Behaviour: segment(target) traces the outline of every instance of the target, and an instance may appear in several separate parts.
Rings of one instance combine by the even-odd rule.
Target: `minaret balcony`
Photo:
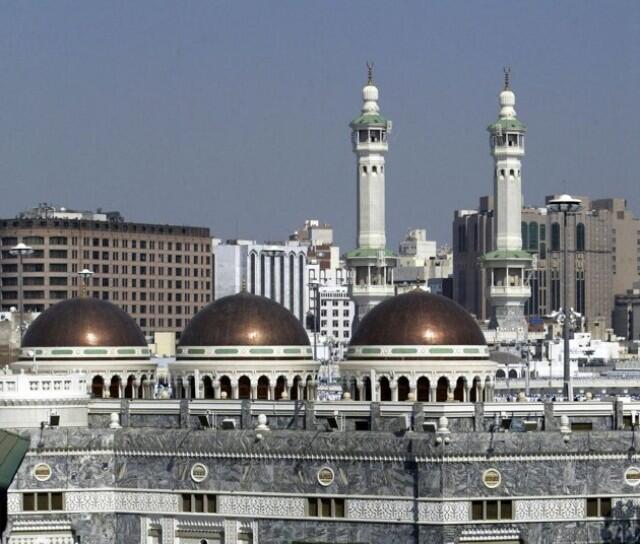
[[[358,154],[381,153],[386,153],[388,150],[388,144],[384,140],[379,142],[362,142],[354,143],[353,147],[353,151]]]
[[[395,288],[393,284],[368,284],[353,284],[351,287],[351,292],[352,296],[364,296],[385,297],[389,297],[395,295]]]
[[[506,157],[522,157],[525,155],[525,151],[524,147],[516,146],[511,147],[506,145],[504,146],[496,146],[492,148],[491,152],[493,156],[497,158]]]
[[[489,286],[489,298],[495,301],[502,299],[505,301],[516,298],[525,300],[530,298],[531,294],[531,288],[527,285],[519,284],[521,285],[493,285]]]

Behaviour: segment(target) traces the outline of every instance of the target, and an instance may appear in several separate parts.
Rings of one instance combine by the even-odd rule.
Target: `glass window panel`
[[[35,509],[35,497],[33,493],[26,493],[24,494],[23,495],[23,511],[34,511]]]
[[[508,500],[506,501],[501,501],[501,519],[513,519],[513,514],[512,501]]]
[[[189,494],[183,494],[182,497],[182,511],[186,512],[190,512],[191,510],[191,495]]]
[[[323,498],[320,499],[321,511],[321,517],[331,517],[331,499]]]
[[[490,520],[494,520],[498,519],[498,501],[486,501],[486,519]]]
[[[344,518],[345,516],[345,503],[344,499],[335,499],[334,502],[334,517],[340,518]]]
[[[589,498],[591,499],[587,499],[587,517],[598,517],[598,500],[594,498]]]
[[[483,519],[483,501],[472,501],[472,519],[475,520],[479,520]]]
[[[318,516],[318,512],[317,499],[315,498],[309,498],[307,501],[307,507],[308,515],[312,517],[314,517]]]
[[[56,493],[51,493],[51,510],[63,510],[63,496],[61,492],[54,492]]]
[[[210,513],[215,513],[216,511],[216,496],[214,495],[207,495],[207,512]]]
[[[49,497],[47,493],[37,493],[36,495],[37,509],[39,511],[49,510]]]
[[[196,494],[195,496],[194,494],[194,511],[197,512],[204,512],[204,496],[200,494]]]

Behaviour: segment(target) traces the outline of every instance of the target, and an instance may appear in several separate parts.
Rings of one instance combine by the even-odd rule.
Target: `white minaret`
[[[367,311],[383,299],[393,295],[394,291],[392,270],[396,263],[396,259],[392,252],[386,250],[385,217],[385,155],[388,149],[387,136],[391,129],[391,123],[381,115],[378,103],[379,92],[373,81],[373,65],[368,63],[368,81],[362,91],[363,103],[361,114],[351,122],[352,138],[352,147],[357,159],[358,204],[357,215],[357,249],[347,253],[347,264],[351,271],[351,295],[357,304],[357,317],[361,318]]]
[[[510,70],[505,68],[505,82],[503,91],[499,95],[500,110],[498,120],[489,126],[491,155],[494,160],[494,194],[495,230],[494,251],[484,255],[484,265],[489,275],[490,284],[488,297],[493,309],[492,316],[492,326],[501,329],[516,330],[525,328],[524,304],[530,296],[530,290],[526,280],[526,271],[531,263],[530,253],[523,251],[521,233],[522,181],[521,159],[524,155],[524,135],[527,127],[518,120],[515,109],[515,95],[510,87]]]

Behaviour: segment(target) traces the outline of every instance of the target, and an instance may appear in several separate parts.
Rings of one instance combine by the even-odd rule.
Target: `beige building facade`
[[[626,206],[625,200],[612,198],[592,200],[587,197],[579,197],[584,205],[581,212],[569,218],[567,236],[569,306],[584,316],[586,327],[596,335],[604,334],[606,328],[610,328],[615,295],[625,293],[640,277],[640,222]],[[562,263],[563,242],[562,219],[558,214],[549,214],[545,207],[538,208],[524,207],[522,211],[521,229],[524,249],[533,255],[534,263],[528,275],[532,293],[524,308],[528,318],[547,315],[561,308],[562,280],[563,276]],[[492,250],[494,222],[493,198],[482,196],[478,210],[456,210],[454,217],[453,229],[454,251],[454,299],[480,319],[489,319],[490,313],[486,295],[488,281],[478,261],[482,254]],[[547,196],[546,203],[554,196]]]
[[[57,211],[48,208],[41,213],[32,211],[17,218],[0,220],[1,266],[1,306],[5,311],[18,306],[19,288],[18,259],[10,253],[10,248],[21,242],[31,247],[34,252],[23,259],[23,298],[25,311],[42,312],[60,300],[78,297],[83,289],[79,271],[88,269],[94,272],[86,287],[87,295],[112,302],[131,315],[147,335],[157,331],[182,331],[193,315],[213,298],[213,269],[209,228],[125,222],[119,214]]]

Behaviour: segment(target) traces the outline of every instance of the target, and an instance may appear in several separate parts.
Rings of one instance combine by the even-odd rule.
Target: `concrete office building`
[[[640,277],[638,268],[639,248],[638,219],[627,209],[625,200],[614,198],[592,200],[581,195],[582,211],[569,218],[567,237],[568,250],[569,306],[584,316],[587,329],[599,338],[604,337],[605,329],[610,328],[615,295],[626,293]],[[523,207],[521,214],[521,233],[524,249],[534,257],[534,268],[528,271],[531,296],[524,307],[527,317],[547,315],[560,308],[563,276],[562,265],[563,240],[561,216],[548,213],[546,207]],[[478,210],[456,210],[454,218],[454,298],[480,319],[488,319],[490,314],[485,294],[487,282],[484,271],[478,266],[478,259],[483,253],[493,250],[493,233],[495,226],[493,198],[482,196]],[[556,196],[545,197],[546,203]]]
[[[59,301],[79,297],[82,281],[78,274],[83,269],[94,271],[86,290],[90,296],[113,302],[131,315],[147,335],[157,331],[181,331],[196,312],[211,300],[213,283],[212,272],[211,238],[208,228],[128,222],[117,212],[81,212],[41,205],[10,219],[0,219],[1,262],[1,304],[4,311],[18,306],[18,259],[10,253],[10,248],[21,242],[33,248],[34,253],[23,259],[24,311],[42,312]]]
[[[398,294],[410,291],[418,285],[425,287],[432,293],[450,296],[448,287],[453,273],[453,253],[447,245],[438,249],[436,241],[427,240],[426,229],[410,229],[405,238],[399,245],[398,266],[394,271],[394,283]]]

